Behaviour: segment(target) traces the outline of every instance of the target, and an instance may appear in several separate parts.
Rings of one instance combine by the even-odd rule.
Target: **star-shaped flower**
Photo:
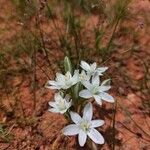
[[[56,81],[50,80],[47,82],[46,87],[52,89],[59,89],[57,90],[62,89],[67,89],[74,85],[78,82],[78,71],[75,71],[73,77],[69,71],[64,75],[59,73],[56,73]]]
[[[60,113],[63,114],[71,107],[72,103],[73,102],[69,101],[69,97],[66,96],[64,99],[60,94],[61,93],[56,93],[54,96],[54,98],[55,102],[49,102],[49,105],[54,108],[49,108],[49,111],[56,113]]]
[[[93,64],[88,64],[87,62],[83,61],[81,61],[81,65],[80,65],[82,68],[83,69],[87,72],[87,74],[91,76],[95,74],[96,73],[98,73],[98,75],[102,75],[102,73],[106,71],[108,68],[109,67],[101,67],[97,68],[97,65],[95,61]]]
[[[66,135],[77,135],[78,133],[78,141],[80,145],[80,146],[84,146],[86,142],[87,138],[87,136],[97,144],[102,144],[104,143],[104,139],[103,137],[95,128],[103,125],[104,123],[104,121],[99,119],[97,120],[92,120],[93,112],[92,104],[90,103],[88,103],[84,108],[83,112],[83,116],[81,119],[80,115],[74,112],[70,112],[70,114],[72,121],[76,124],[72,124],[67,126],[63,129],[63,134]]]
[[[95,99],[97,103],[101,105],[102,104],[102,100],[109,102],[112,102],[110,103],[114,102],[114,98],[110,95],[107,93],[106,93],[111,87],[107,85],[103,84],[103,83],[105,83],[104,81],[101,85],[99,85],[100,83],[99,76],[95,74],[92,79],[92,83],[91,83],[87,81],[83,82],[83,85],[88,89],[85,89],[79,92],[79,96],[83,98],[90,99],[88,98],[93,98]]]
[[[90,76],[87,74],[86,73],[83,69],[79,75],[79,77],[78,81],[82,83],[84,81],[89,81],[90,80]]]

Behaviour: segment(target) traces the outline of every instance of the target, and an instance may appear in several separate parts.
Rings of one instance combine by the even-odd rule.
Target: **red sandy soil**
[[[112,120],[114,112],[113,105],[106,103],[103,104],[102,108],[95,104],[94,105],[94,111],[95,113],[94,118],[100,118],[105,120],[105,125],[101,128],[99,130],[105,138],[106,142],[103,146],[98,146],[98,149],[107,150],[112,149],[111,145],[114,139],[114,133],[115,135],[115,149],[122,150],[150,150],[150,116],[148,109],[144,109],[143,104],[148,100],[145,94],[141,93],[140,84],[144,79],[145,75],[144,71],[143,61],[150,64],[150,53],[149,49],[150,45],[149,29],[143,15],[150,14],[150,2],[147,0],[134,0],[130,6],[130,10],[134,16],[132,20],[123,23],[121,27],[127,27],[138,32],[138,36],[134,39],[129,35],[119,35],[116,39],[116,44],[127,45],[131,46],[133,41],[137,49],[134,56],[130,53],[126,52],[126,48],[122,47],[116,52],[111,57],[104,65],[110,67],[107,74],[111,76],[113,84],[111,93],[115,98],[117,102],[115,121],[115,133],[112,127]],[[54,91],[49,90],[44,88],[44,85],[48,78],[38,66],[36,69],[36,81],[35,94],[34,91],[34,74],[26,72],[23,77],[19,75],[14,76],[8,75],[6,80],[9,80],[8,89],[2,89],[0,93],[2,104],[7,109],[6,113],[0,113],[0,119],[1,123],[5,124],[6,128],[9,133],[11,138],[8,143],[4,139],[0,139],[0,150],[76,150],[86,150],[88,147],[79,148],[75,137],[67,137],[62,135],[61,130],[67,123],[63,116],[59,114],[54,114],[48,111],[48,101],[53,100]],[[20,31],[22,27],[15,18],[15,8],[9,0],[0,0],[0,44],[7,44]],[[48,66],[48,65],[42,53],[37,53],[37,61],[42,69],[45,70],[49,77],[52,79],[57,71],[57,65]],[[47,41],[50,48],[53,49],[50,53],[50,63],[55,65],[57,61],[64,59],[61,51],[56,48],[54,44]],[[46,37],[48,37],[52,31],[52,29],[49,23],[42,21],[42,28]],[[93,23],[97,26],[97,17],[93,15],[91,18]],[[10,63],[16,67],[15,61]],[[36,99],[36,105],[34,108],[34,99]],[[11,113],[15,107],[14,115]],[[90,20],[88,20],[87,25],[89,25]],[[31,61],[25,57],[26,61]]]

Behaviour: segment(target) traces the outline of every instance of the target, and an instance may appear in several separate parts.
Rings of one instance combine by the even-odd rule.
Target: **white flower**
[[[61,93],[56,93],[54,96],[54,98],[55,102],[49,102],[49,105],[54,108],[49,108],[49,111],[53,112],[58,113],[64,114],[71,106],[72,102],[71,104],[71,101],[69,101],[69,97],[65,96],[67,97],[63,98],[62,97],[60,94]]]
[[[88,81],[90,80],[90,76],[86,74],[86,73],[83,69],[82,71],[79,75],[79,79],[78,80],[79,82]]]
[[[67,89],[74,85],[78,82],[78,71],[75,71],[73,77],[69,71],[64,75],[59,73],[56,73],[56,81],[49,80],[46,85],[47,88],[54,89]]]
[[[108,91],[111,87],[104,84],[105,82],[105,81],[99,86],[100,81],[99,80],[99,76],[95,74],[92,79],[92,83],[91,83],[87,81],[83,82],[83,85],[88,89],[85,89],[79,92],[79,96],[87,99],[89,98],[93,98],[92,97],[96,100],[97,103],[101,105],[102,104],[102,100],[109,102],[112,102],[110,103],[114,102],[114,98],[110,95],[107,93],[105,92]]]
[[[104,144],[104,139],[102,135],[95,129],[94,128],[101,126],[104,124],[104,121],[99,119],[97,120],[92,120],[93,112],[92,104],[90,103],[88,103],[84,108],[83,113],[83,117],[81,118],[78,114],[74,112],[70,112],[71,117],[72,121],[76,124],[72,124],[67,126],[63,129],[63,134],[66,135],[77,135],[78,133],[78,141],[80,145],[80,146],[84,146],[85,143],[88,135],[90,139],[91,139],[97,144]]]
[[[96,73],[98,73],[98,75],[102,75],[102,73],[106,71],[108,68],[109,67],[101,67],[97,68],[97,65],[95,61],[93,64],[88,64],[87,62],[83,61],[81,61],[81,65],[80,65],[82,68],[83,69],[87,72],[87,74],[91,75],[91,76],[95,74]]]

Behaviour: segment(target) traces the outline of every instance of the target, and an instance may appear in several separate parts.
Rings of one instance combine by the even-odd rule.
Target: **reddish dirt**
[[[113,83],[111,93],[115,98],[117,102],[115,120],[115,133],[112,127],[112,119],[114,112],[114,106],[105,102],[101,108],[96,104],[94,104],[94,111],[95,113],[94,118],[100,118],[105,120],[105,125],[101,128],[99,130],[105,138],[106,142],[103,146],[98,146],[98,149],[107,150],[112,149],[111,145],[114,141],[116,150],[150,150],[150,112],[143,106],[148,100],[147,92],[141,90],[141,83],[143,83],[145,78],[145,72],[144,63],[150,64],[150,53],[149,48],[150,41],[148,24],[144,18],[147,17],[150,12],[150,2],[147,0],[135,0],[130,5],[129,9],[134,17],[130,21],[122,23],[121,27],[129,28],[132,30],[138,31],[138,35],[135,38],[128,34],[124,35],[120,29],[116,38],[116,43],[119,45],[128,45],[127,48],[121,47],[116,52],[112,54],[111,58],[102,65],[110,66],[107,75],[111,77]],[[42,19],[42,29],[44,33],[44,37],[48,48],[53,50],[50,51],[50,64],[54,65],[49,66],[45,57],[42,52],[37,54],[37,61],[41,67],[36,67],[36,87],[34,84],[34,72],[25,72],[23,76],[19,74],[15,76],[8,75],[6,79],[10,81],[7,85],[7,89],[2,89],[0,93],[1,99],[1,104],[3,107],[4,111],[0,111],[0,123],[4,124],[5,127],[9,134],[10,141],[6,142],[5,138],[0,138],[0,150],[81,150],[88,149],[87,145],[83,148],[79,148],[75,137],[67,137],[62,135],[61,130],[67,123],[67,122],[63,116],[59,114],[54,114],[48,111],[48,101],[53,100],[53,96],[55,92],[44,88],[44,85],[48,78],[43,72],[44,69],[51,80],[58,69],[57,62],[63,59],[63,54],[56,46],[58,43],[51,42],[48,38],[50,35],[54,35],[53,40],[57,40],[57,35],[53,30],[51,23]],[[0,46],[8,42],[22,29],[15,17],[12,17],[16,9],[10,1],[0,0],[0,34]],[[86,25],[90,28],[98,24],[97,17],[98,16],[94,15],[87,21]],[[134,54],[127,51],[130,46],[132,46],[133,42],[135,51]],[[13,70],[17,66],[16,62],[12,60],[11,64],[14,65]],[[62,25],[60,21],[56,21],[60,26]],[[24,59],[30,62],[25,55]],[[98,60],[97,55],[92,57]],[[34,105],[34,100],[36,100],[36,105]]]

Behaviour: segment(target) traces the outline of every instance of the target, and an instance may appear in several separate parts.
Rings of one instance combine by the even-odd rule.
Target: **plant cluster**
[[[56,79],[54,80],[49,80],[46,85],[47,88],[51,89],[55,89],[59,91],[59,92],[54,95],[54,102],[49,102],[50,107],[49,110],[50,111],[54,113],[59,113],[64,115],[68,120],[71,124],[66,126],[62,131],[64,135],[78,135],[79,146],[84,146],[88,137],[97,144],[104,144],[104,140],[103,136],[94,128],[104,125],[104,121],[99,119],[95,120],[92,120],[93,112],[92,102],[95,100],[99,105],[102,105],[102,100],[113,103],[114,102],[114,98],[106,92],[112,87],[109,84],[109,79],[105,80],[101,82],[100,78],[103,74],[108,68],[106,67],[97,67],[96,61],[92,64],[88,64],[87,62],[83,61],[81,61],[80,65],[81,69],[75,70],[73,70],[70,59],[66,56],[64,62],[65,71],[65,75],[64,75],[60,73],[56,73]],[[81,113],[83,113],[83,115],[81,118]],[[83,111],[81,111],[82,109],[83,107]]]

